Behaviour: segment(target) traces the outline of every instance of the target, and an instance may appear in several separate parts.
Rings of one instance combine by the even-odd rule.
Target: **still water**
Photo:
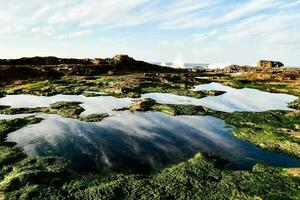
[[[295,96],[284,94],[275,94],[247,88],[241,89],[236,89],[217,83],[210,83],[197,86],[193,89],[194,91],[207,90],[215,90],[226,91],[226,93],[219,96],[211,96],[200,99],[166,93],[149,93],[141,95],[144,98],[151,98],[155,100],[159,103],[174,104],[179,104],[200,105],[208,107],[215,110],[228,112],[241,111],[253,111],[257,112],[271,110],[292,110],[287,107],[288,103],[292,102],[298,98]],[[43,96],[25,95],[7,95],[6,97],[0,98],[0,105],[6,105],[19,108],[22,107],[46,107],[55,102],[60,101],[77,101],[82,102],[81,106],[86,110],[81,115],[85,115],[101,113],[111,113],[114,109],[126,107],[134,100],[129,98],[117,98],[109,96],[86,97],[82,95],[58,95],[47,97]]]
[[[85,115],[101,113],[109,113],[110,117],[100,122],[92,123],[83,122],[73,119],[69,119],[54,115],[36,114],[44,119],[41,123],[30,125],[8,135],[7,141],[17,142],[17,146],[22,147],[27,154],[43,156],[59,156],[67,159],[73,169],[84,172],[93,171],[104,173],[112,171],[126,173],[149,173],[155,170],[160,169],[170,164],[179,162],[190,158],[198,152],[208,153],[232,160],[227,166],[231,168],[244,169],[250,168],[256,163],[264,163],[276,166],[289,167],[300,167],[299,161],[284,154],[274,153],[263,150],[253,144],[236,139],[229,132],[230,130],[222,120],[207,116],[170,116],[157,112],[138,112],[134,113],[127,111],[118,112],[113,110],[115,109],[129,106],[133,100],[129,98],[117,98],[109,96],[87,97],[80,95],[57,95],[50,97],[46,97],[30,95],[8,95],[0,99],[0,105],[7,105],[18,108],[23,107],[46,107],[57,101],[79,101],[85,110],[81,115]],[[164,93],[155,93],[143,94],[144,98],[152,98],[161,103],[202,105],[217,110],[230,112],[241,111],[290,110],[286,105],[298,97],[284,94],[274,94],[251,89],[236,89],[216,83],[195,86],[194,91],[205,90],[216,90],[227,91],[222,95],[198,99]],[[24,114],[10,116],[0,114],[0,119],[8,119],[28,116]]]
[[[219,83],[210,83],[197,86],[192,91],[209,90],[214,90],[225,91],[226,93],[219,96],[209,96],[204,98],[198,99],[193,98],[184,96],[180,96],[172,94],[156,93],[150,93],[142,95],[145,98],[151,98],[156,100],[157,102],[165,104],[179,104],[198,105],[205,106],[214,110],[227,112],[242,111],[251,111],[258,112],[272,110],[292,110],[287,107],[289,103],[295,101],[298,97],[292,95],[282,94],[276,94],[247,88],[241,89],[237,89],[226,86]]]
[[[41,115],[46,119],[38,124],[31,125],[9,134],[7,140],[16,142],[18,146],[22,147],[27,154],[44,156],[49,155],[67,158],[74,169],[78,171],[93,171],[104,173],[112,171],[126,173],[148,173],[161,168],[169,164],[178,162],[189,158],[198,152],[204,152],[231,159],[232,163],[228,167],[243,169],[249,168],[258,162],[278,166],[291,167],[300,166],[300,163],[295,159],[283,154],[269,152],[261,149],[250,143],[239,140],[233,137],[229,132],[230,130],[222,120],[213,117],[205,116],[170,116],[158,112],[134,113],[127,111],[123,111],[115,114],[111,117],[105,119],[101,122],[93,123],[87,123],[72,119],[68,119],[54,115]]]

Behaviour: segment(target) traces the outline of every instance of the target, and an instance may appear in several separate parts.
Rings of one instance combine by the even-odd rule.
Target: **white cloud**
[[[197,34],[193,34],[193,37],[196,42],[200,42],[206,40],[207,39],[207,35],[203,33],[195,33]]]
[[[163,40],[159,42],[158,43],[159,46],[170,47],[180,47],[184,46],[184,43],[180,41],[173,41],[167,40]]]
[[[97,38],[101,34],[109,37],[98,38],[97,43],[106,44],[106,50],[116,48],[121,41],[128,40],[132,44],[119,50],[128,53],[138,51],[139,55],[148,56],[157,55],[156,51],[141,51],[136,49],[146,45],[148,49],[153,46],[174,49],[184,46],[193,47],[197,49],[189,48],[192,55],[204,55],[215,54],[217,48],[220,53],[228,44],[239,46],[245,43],[246,54],[251,54],[249,46],[256,46],[251,49],[268,48],[279,49],[288,53],[290,48],[299,46],[300,19],[299,15],[300,5],[300,0],[249,0],[241,1],[227,0],[224,4],[224,0],[172,0],[168,1],[162,0],[130,0],[126,1],[120,0],[54,0],[50,1],[32,0],[14,0],[0,1],[0,39],[7,38],[12,39],[6,41],[8,45],[14,42],[12,38],[24,38],[30,40],[31,35],[48,36],[60,39],[69,39],[87,36],[92,33]],[[199,43],[205,43],[208,47],[201,46],[201,51]],[[162,58],[169,53],[163,52]],[[49,38],[45,43],[51,43]],[[19,46],[20,41],[14,44]],[[86,38],[94,40],[91,36]]]
[[[128,41],[127,40],[123,38],[119,38],[105,37],[101,37],[97,39],[98,42],[103,44],[114,45],[123,46],[127,45]]]
[[[67,34],[59,36],[58,39],[68,39],[77,38],[81,37],[86,36],[92,33],[92,31],[90,30],[82,30],[84,31],[71,32]]]
[[[250,16],[264,10],[285,8],[299,5],[299,0],[288,3],[282,0],[252,0],[239,2],[233,1],[229,1],[225,4],[220,0],[207,0],[203,1],[191,0],[175,0],[171,2],[167,2],[162,0],[128,0],[125,4],[123,0],[104,0],[100,1],[92,0],[66,0],[62,1],[58,0],[47,1],[29,0],[25,2],[18,0],[12,0],[8,2],[0,2],[0,25],[12,26],[17,24],[27,26],[46,26],[53,25],[94,26],[106,27],[110,28],[126,26],[135,26],[147,23],[155,23],[155,26],[163,29],[196,28],[213,26],[234,21],[241,18]]]
[[[114,39],[113,38],[105,37],[101,37],[103,38],[98,38],[97,41],[101,43],[110,43],[114,41]]]
[[[44,27],[32,27],[31,32],[33,33],[40,34],[51,35],[55,32],[55,28],[52,26],[46,26]]]

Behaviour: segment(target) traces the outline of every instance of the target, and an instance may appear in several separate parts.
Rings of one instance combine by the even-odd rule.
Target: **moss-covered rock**
[[[156,103],[156,101],[152,99],[148,98],[144,99],[140,99],[133,102],[128,108],[132,111],[147,111],[151,109]]]
[[[82,121],[89,122],[99,122],[108,117],[109,117],[109,114],[105,113],[101,114],[92,114],[84,117],[80,117],[81,122]]]
[[[5,95],[5,93],[1,87],[0,89],[0,98],[4,97]]]
[[[91,79],[90,77],[66,76],[56,80],[37,81],[18,85],[8,86],[5,89],[8,94],[30,94],[46,96],[50,96],[58,94],[70,94],[77,95],[82,94],[87,97],[103,95],[101,93],[117,97],[124,97],[139,98],[141,94],[154,92],[163,93],[169,93],[197,98],[201,98],[212,95],[219,95],[225,92],[217,91],[198,91],[196,92],[191,90],[194,85],[201,82],[189,75],[187,79],[176,74],[165,74],[157,75],[154,77],[149,77],[142,74],[132,74],[134,75],[118,76],[96,76]]]
[[[158,173],[149,176],[129,175],[116,175],[102,176],[89,174],[73,176],[60,187],[49,186],[36,188],[36,189],[27,193],[31,198],[48,199],[54,198],[63,199],[84,199],[88,198],[93,199],[297,199],[299,196],[299,189],[300,179],[292,176],[284,169],[268,167],[261,165],[255,166],[252,171],[233,171],[224,169],[217,158],[209,157],[198,153],[194,158],[167,168]],[[13,194],[17,193],[8,192],[4,194],[16,200]]]
[[[94,174],[80,174],[73,172],[68,169],[67,161],[53,157],[29,157],[23,154],[21,149],[10,146],[0,146],[0,163],[1,167],[0,180],[0,197],[4,199],[84,199],[88,198],[93,199],[251,199],[255,198],[268,199],[297,199],[299,195],[300,177],[295,176],[297,169],[290,170],[256,165],[252,171],[233,171],[225,167],[229,161],[210,156],[203,154],[198,154],[193,158],[187,161],[173,165],[151,175],[133,175],[111,174],[106,176]],[[251,116],[251,114],[239,113],[235,113],[233,117],[228,117],[226,113],[218,114],[222,118],[228,118],[228,121],[240,128],[251,127],[265,127],[273,126],[276,128],[284,126],[289,127],[291,122],[298,122],[298,119],[291,119],[283,114],[286,112],[270,112],[268,116],[261,113],[257,116]],[[6,120],[0,120],[0,130],[1,136],[32,123],[37,123],[42,119],[37,119],[32,117],[22,119]],[[169,105],[170,108],[176,108],[178,113],[191,112],[198,109],[199,113],[204,114],[205,110],[195,107],[184,108]],[[234,121],[242,117],[241,124]],[[262,124],[255,125],[254,123],[260,121]],[[278,120],[273,123],[274,118]],[[263,120],[264,116],[268,117]]]
[[[79,115],[85,110],[80,106],[81,102],[75,102],[59,101],[61,102],[56,102],[50,105],[50,107],[46,107],[26,108],[12,108],[9,106],[0,106],[0,114],[12,115],[19,114],[39,113],[55,114],[60,115],[67,118],[71,118],[80,119]]]
[[[300,98],[299,98],[293,102],[289,103],[289,107],[296,110],[300,110]]]

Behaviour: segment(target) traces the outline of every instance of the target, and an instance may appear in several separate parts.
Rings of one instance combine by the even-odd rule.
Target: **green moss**
[[[245,112],[225,113],[217,112],[214,116],[224,120],[228,124],[232,125],[236,127],[232,132],[237,138],[249,141],[256,144],[261,147],[269,150],[276,151],[280,151],[296,157],[300,159],[300,142],[295,138],[287,132],[282,130],[290,130],[297,131],[297,124],[300,124],[300,117],[289,114],[290,113],[286,111],[268,111],[266,112]]]
[[[293,102],[289,103],[289,108],[295,109],[296,110],[300,110],[300,98],[299,98]]]
[[[300,178],[291,176],[285,169],[256,165],[252,171],[234,171],[224,168],[228,161],[223,160],[202,154],[198,154],[193,158],[184,162],[174,165],[148,176],[113,174],[102,176],[95,174],[79,174],[72,171],[68,168],[67,161],[59,158],[49,157],[32,157],[24,155],[21,149],[15,147],[11,144],[4,141],[8,133],[12,132],[29,124],[37,123],[42,120],[32,117],[22,119],[6,120],[0,120],[0,165],[1,169],[0,176],[0,199],[7,199],[97,199],[260,199],[300,199]],[[152,104],[144,110],[154,110],[173,115],[211,115],[223,119],[226,123],[235,127],[232,132],[237,137],[254,143],[266,149],[284,152],[300,158],[299,141],[283,130],[299,131],[297,127],[300,122],[299,116],[291,112],[283,111],[271,111],[258,113],[246,112],[227,113],[214,111],[201,106]],[[105,76],[88,78],[74,77],[64,77],[59,80],[45,81],[19,86],[12,89],[10,93],[27,93],[40,95],[67,94],[81,94],[85,91],[103,91],[116,96],[135,96],[142,93],[151,92],[166,92],[181,95],[191,96],[197,98],[208,94],[189,92],[190,85],[169,80],[156,83],[153,80],[143,86],[134,81],[137,75],[132,78],[132,76]],[[101,120],[108,115],[92,115],[82,118],[78,115],[84,110],[79,106],[80,102],[58,102],[47,108],[38,108],[40,112],[59,114],[63,116],[76,118],[86,121],[96,121]],[[37,110],[19,110],[1,106],[0,111],[14,114],[24,112],[37,112]],[[246,81],[239,83],[241,87],[253,83]],[[266,86],[265,91],[272,86]]]
[[[168,168],[156,174],[148,176],[128,175],[112,175],[104,177],[97,175],[80,175],[72,176],[60,186],[56,187],[50,184],[46,187],[36,187],[32,190],[28,190],[28,184],[26,190],[28,196],[33,199],[50,199],[54,198],[61,199],[157,199],[252,199],[256,198],[267,199],[297,199],[299,196],[299,178],[290,176],[286,174],[284,169],[267,167],[260,165],[255,166],[253,171],[233,171],[224,169],[217,159],[205,156],[201,154],[197,154],[194,158]],[[4,194],[12,199],[16,199],[17,191],[9,191]]]
[[[195,98],[202,98],[206,96],[207,96],[205,92],[200,92],[202,91],[196,92],[192,91],[190,87],[188,85],[184,84],[164,83],[158,83],[152,82],[154,83],[149,83],[140,85],[139,89],[138,87],[137,89],[140,94],[151,93],[169,93],[183,96],[187,96]]]
[[[84,117],[80,117],[81,122],[82,121],[89,122],[99,122],[108,117],[109,117],[109,115],[105,113],[103,114],[92,114]]]
[[[182,105],[164,104],[156,104],[151,108],[152,110],[162,112],[167,114],[176,116],[177,115],[206,115],[211,112],[212,112],[211,110],[205,107],[200,106],[188,105]]]
[[[40,118],[36,118],[33,116],[29,116],[31,117],[22,118],[18,118],[10,120],[0,120],[0,134],[1,138],[6,137],[7,134],[11,132],[15,131],[25,126],[30,124],[34,124],[38,123],[43,120]]]
[[[193,158],[187,161],[174,165],[154,174],[145,176],[133,175],[112,174],[107,176],[102,176],[95,174],[78,174],[69,170],[66,161],[55,157],[30,157],[24,155],[19,148],[1,146],[0,151],[0,162],[1,166],[0,181],[0,197],[4,199],[87,199],[196,199],[251,199],[255,198],[270,199],[297,199],[299,195],[300,178],[289,175],[285,169],[268,167],[262,165],[258,165],[254,167],[253,171],[234,171],[224,168],[228,161],[202,154],[198,154]],[[33,117],[10,120],[1,120],[0,133],[3,135],[32,123],[36,123],[41,120]]]
[[[12,108],[8,106],[0,106],[0,114],[12,115],[17,114],[39,113],[55,114],[60,115],[67,118],[71,118],[80,119],[79,115],[85,110],[80,106],[81,102],[71,102],[61,101],[52,104],[48,107],[27,108]]]
[[[59,101],[61,102],[57,102],[50,105],[50,108],[43,108],[41,111],[45,113],[52,114],[57,114],[67,118],[79,118],[79,115],[85,110],[80,106],[81,102],[73,102]]]
[[[5,93],[1,87],[0,89],[0,98],[4,97],[5,95]]]
[[[107,96],[107,94],[103,93],[89,92],[84,92],[82,95],[86,97],[94,97],[103,96]]]
[[[7,93],[12,94],[30,94],[46,96],[50,96],[58,94],[70,94],[77,95],[82,94],[88,97],[102,95],[92,92],[103,92],[107,95],[118,97],[128,97],[137,98],[141,96],[141,94],[154,92],[163,93],[170,93],[183,96],[187,96],[195,98],[202,98],[208,96],[213,96],[222,94],[225,92],[217,91],[199,91],[195,92],[190,90],[194,85],[198,83],[195,79],[189,78],[183,81],[180,77],[176,79],[177,75],[171,74],[163,75],[153,78],[146,77],[141,74],[134,74],[136,75],[120,76],[107,76],[85,77],[67,76],[57,80],[51,80],[41,81],[15,86],[8,86],[6,89]]]
[[[260,90],[268,92],[279,93],[283,93],[290,94],[298,96],[300,96],[300,91],[299,87],[295,87],[289,86],[284,84],[270,83],[259,81],[254,80],[252,81],[247,81],[238,80],[234,81],[226,83],[228,85],[232,87],[239,88],[251,88]]]
[[[272,82],[273,81],[265,80],[258,80],[254,78],[250,77],[235,77],[229,76],[226,74],[221,74],[218,76],[207,76],[209,82],[219,82],[223,84],[227,85],[231,87],[240,89],[243,88],[250,88],[257,89],[263,91],[275,93],[282,93],[289,94],[297,96],[300,96],[300,88],[296,86],[297,84],[293,82],[285,82],[284,80],[280,81],[277,80]]]

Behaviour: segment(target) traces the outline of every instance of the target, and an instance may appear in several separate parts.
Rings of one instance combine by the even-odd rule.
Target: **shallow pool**
[[[204,152],[231,159],[233,161],[227,166],[238,169],[247,169],[251,167],[256,163],[265,163],[276,166],[291,167],[300,166],[299,161],[286,155],[278,153],[272,153],[261,149],[250,143],[239,140],[235,138],[229,133],[230,129],[226,127],[224,121],[213,117],[205,116],[169,116],[165,114],[157,112],[143,112],[132,113],[128,111],[123,111],[103,120],[102,122],[92,123],[87,123],[72,119],[68,119],[55,115],[40,115],[46,119],[38,124],[31,125],[9,134],[7,140],[15,142],[29,155],[52,156],[58,156],[63,157],[70,161],[71,167],[78,171],[94,171],[103,173],[112,171],[126,173],[130,172],[139,173],[148,173],[161,168],[169,164],[178,162],[190,158],[198,152]]]
[[[225,91],[226,93],[219,96],[209,96],[201,99],[197,99],[189,97],[184,96],[180,96],[172,94],[156,93],[150,93],[142,95],[145,98],[151,98],[156,100],[157,102],[167,104],[179,104],[198,105],[205,106],[214,110],[221,111],[229,112],[240,111],[251,111],[258,112],[272,110],[292,110],[288,107],[288,103],[295,101],[298,97],[292,95],[282,94],[276,94],[247,88],[241,89],[237,89],[226,86],[219,83],[211,83],[197,86],[193,89],[194,91],[207,90],[214,90]]]

